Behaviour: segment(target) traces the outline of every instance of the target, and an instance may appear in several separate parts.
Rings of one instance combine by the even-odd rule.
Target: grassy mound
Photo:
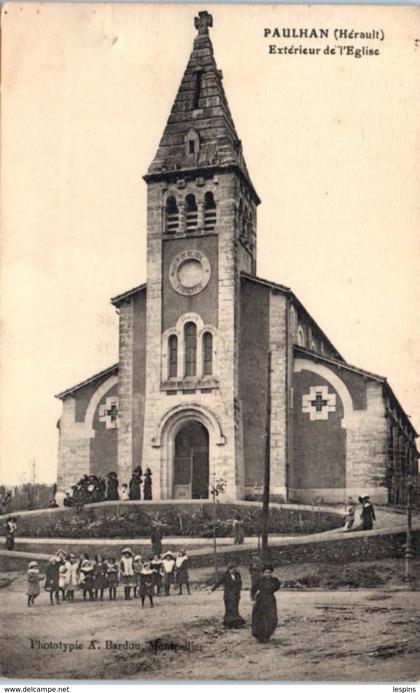
[[[122,502],[102,503],[88,506],[78,513],[75,509],[45,510],[32,515],[21,515],[18,522],[18,535],[31,537],[92,538],[127,538],[150,537],[152,522],[159,522],[164,535],[169,536],[209,537],[213,536],[213,511],[211,503],[197,501],[193,503],[160,503]],[[335,513],[317,510],[298,510],[286,508],[271,508],[269,520],[269,532],[273,534],[309,534],[334,529],[342,524],[342,518]],[[216,510],[216,534],[220,537],[231,536],[233,519],[239,516],[243,522],[245,535],[250,536],[259,534],[261,530],[261,507],[245,503],[219,503]]]

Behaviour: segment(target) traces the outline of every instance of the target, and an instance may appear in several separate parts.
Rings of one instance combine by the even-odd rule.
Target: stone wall
[[[278,500],[286,500],[287,496],[287,426],[288,394],[288,347],[287,316],[288,304],[285,295],[274,290],[270,294],[269,331],[270,329],[269,346],[271,354],[271,378],[270,382],[271,394],[270,441],[270,490],[272,497]]]
[[[60,418],[58,454],[57,486],[59,491],[69,490],[71,486],[83,475],[92,473],[91,466],[91,443],[95,435],[95,426],[99,426],[97,416],[95,425],[95,417],[99,405],[106,395],[118,381],[117,370],[116,368],[95,379],[95,387],[90,383],[67,396],[63,401],[63,410]],[[84,420],[78,421],[76,417],[77,411],[77,402],[79,398],[85,403],[85,388],[89,393],[89,400],[87,406],[84,405]],[[105,445],[108,457],[105,461],[105,469],[111,465],[115,467],[116,457],[110,445],[108,450]],[[115,431],[108,431],[112,435]]]
[[[131,476],[132,464],[132,441],[133,413],[132,409],[133,393],[133,300],[129,299],[119,306],[119,379],[118,387],[119,407],[118,448],[118,462],[117,471],[119,479],[128,482]]]

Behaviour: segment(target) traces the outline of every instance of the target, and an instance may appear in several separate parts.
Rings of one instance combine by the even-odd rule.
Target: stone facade
[[[58,486],[64,490],[84,474],[103,474],[116,469],[121,481],[128,481],[135,465],[152,470],[154,500],[190,497],[209,498],[214,480],[225,480],[224,500],[251,498],[261,493],[269,429],[271,496],[276,500],[343,502],[347,496],[369,494],[378,503],[402,498],[406,475],[416,462],[415,432],[384,378],[349,365],[289,288],[256,276],[256,218],[259,199],[251,180],[224,91],[221,71],[217,69],[208,31],[212,18],[202,11],[195,22],[199,32],[155,156],[144,178],[147,185],[147,283],[111,299],[119,314],[119,364],[58,395],[64,402],[60,424]]]

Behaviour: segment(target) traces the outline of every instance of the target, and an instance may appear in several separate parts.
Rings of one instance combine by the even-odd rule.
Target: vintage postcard
[[[203,680],[309,682],[415,682],[419,673],[419,480],[418,453],[420,365],[419,210],[420,15],[417,7],[361,6],[11,3],[2,6],[2,72],[1,407],[0,550],[1,676],[6,680]]]

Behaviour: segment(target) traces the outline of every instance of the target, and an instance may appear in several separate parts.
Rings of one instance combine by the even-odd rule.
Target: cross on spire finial
[[[212,16],[206,11],[200,11],[197,17],[194,18],[194,25],[197,30],[199,35],[208,35],[209,32],[208,29],[213,26],[213,20]]]

